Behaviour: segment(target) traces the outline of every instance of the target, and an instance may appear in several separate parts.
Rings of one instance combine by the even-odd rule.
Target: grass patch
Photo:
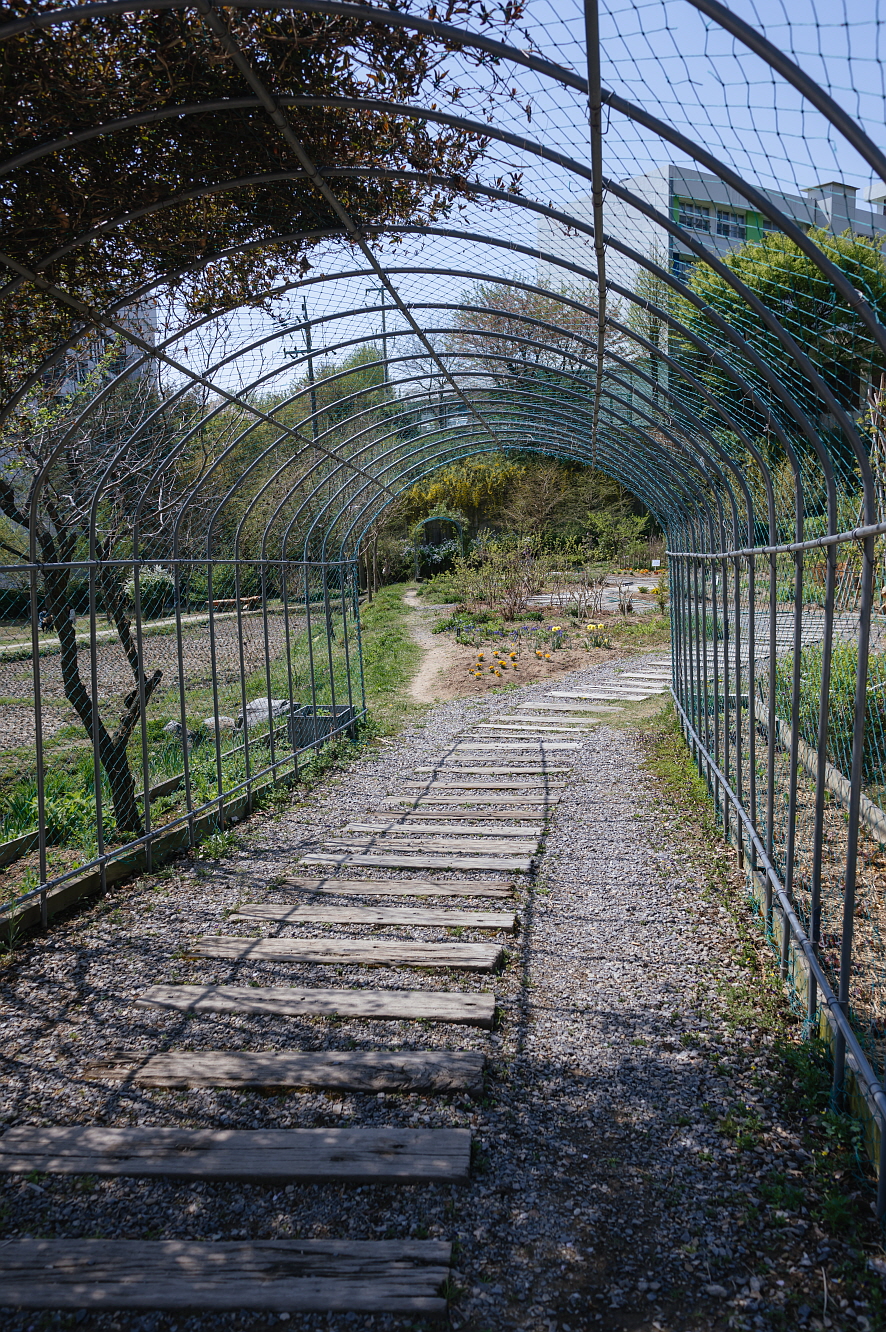
[[[423,710],[420,705],[411,700],[406,691],[421,662],[422,650],[409,633],[408,618],[409,612],[402,599],[408,583],[385,586],[368,602],[361,607],[361,631],[366,702],[370,713],[370,724],[376,734],[393,735],[411,718]]]

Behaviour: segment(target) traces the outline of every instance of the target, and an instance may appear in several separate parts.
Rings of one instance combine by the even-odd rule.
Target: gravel
[[[780,1125],[761,1036],[727,1025],[722,988],[744,976],[735,960],[735,927],[725,910],[705,896],[705,874],[684,852],[671,811],[658,805],[636,731],[608,718],[581,745],[550,761],[574,765],[533,881],[518,888],[521,933],[503,940],[510,959],[501,977],[183,959],[181,947],[200,933],[291,935],[293,929],[225,919],[240,902],[274,898],[273,882],[292,872],[298,856],[394,791],[471,723],[549,693],[535,684],[508,694],[440,705],[394,740],[385,741],[280,814],[256,814],[241,831],[241,849],[219,862],[187,860],[121,888],[22,946],[0,975],[0,1035],[5,1056],[0,1121],[10,1124],[130,1124],[249,1127],[357,1125],[468,1126],[474,1131],[476,1159],[468,1186],[259,1186],[51,1177],[0,1182],[0,1242],[12,1236],[145,1238],[444,1237],[457,1241],[451,1325],[477,1332],[514,1328],[533,1330],[766,1328],[783,1326],[789,1300],[795,1326],[865,1327],[862,1309],[844,1322],[836,1295],[822,1324],[821,1276],[839,1248],[801,1214],[766,1212],[763,1230],[746,1224],[770,1155],[799,1176],[805,1165],[800,1139]],[[412,1095],[260,1094],[228,1090],[160,1091],[85,1082],[81,1073],[87,1060],[118,1049],[481,1049],[489,1056],[488,1092],[481,1101]],[[493,1033],[455,1026],[230,1014],[185,1015],[137,1008],[133,1000],[153,983],[302,984],[495,991],[502,1019]],[[0,1311],[4,1332],[73,1325],[102,1332],[196,1332],[276,1326],[278,1315],[30,1314]],[[291,1315],[291,1329],[409,1328],[425,1324],[388,1315]],[[756,1150],[742,1150],[719,1126],[737,1103],[759,1118]],[[558,688],[611,681],[610,665],[559,679]],[[355,937],[370,930],[301,925],[299,935]],[[445,930],[372,931],[373,937],[444,939]],[[454,905],[489,909],[488,900],[466,898]],[[808,1288],[808,1301],[797,1310],[797,1290]]]

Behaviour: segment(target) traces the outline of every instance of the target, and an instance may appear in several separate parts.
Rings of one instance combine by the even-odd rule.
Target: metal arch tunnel
[[[682,724],[731,837],[759,882],[764,916],[789,979],[808,974],[803,1003],[834,1030],[836,1087],[843,1088],[847,1056],[877,1124],[886,1125],[881,1036],[886,1029],[886,957],[862,965],[855,935],[860,882],[877,849],[886,737],[868,699],[881,680],[874,597],[886,523],[880,425],[886,353],[879,222],[853,258],[787,208],[729,134],[693,134],[692,118],[651,88],[646,102],[607,85],[618,7],[599,11],[594,0],[554,19],[540,7],[494,25],[471,7],[463,27],[416,12],[327,1],[99,0],[84,6],[26,6],[0,29],[11,72],[33,51],[38,67],[81,33],[125,42],[134,61],[151,25],[177,24],[186,54],[202,42],[222,71],[223,95],[207,96],[183,53],[176,100],[159,94],[124,113],[112,87],[69,127],[41,117],[39,97],[16,124],[4,166],[11,230],[0,246],[6,312],[39,298],[63,331],[7,375],[2,476],[11,522],[27,548],[8,566],[30,589],[40,884],[32,893],[44,912],[73,874],[53,872],[46,771],[52,760],[37,615],[48,605],[56,622],[64,688],[91,740],[98,839],[88,864],[104,875],[135,850],[149,858],[175,835],[192,840],[334,733],[351,729],[362,711],[357,559],[388,507],[427,474],[475,454],[539,453],[601,468],[643,500],[668,535],[675,697]],[[863,125],[778,44],[714,0],[688,0],[674,6],[698,46],[684,57],[717,70],[704,41],[722,34],[851,158],[855,175],[886,183],[886,157]],[[393,78],[363,79],[346,94],[293,87],[275,74],[275,45],[287,32],[334,35],[356,57],[393,38],[473,78],[473,94],[442,105],[429,76],[398,98]],[[131,153],[140,136],[171,133],[194,154],[193,180],[126,196],[78,228],[33,204],[41,182],[90,172],[103,152]],[[244,211],[254,223],[221,251],[159,265],[101,305],[69,279],[83,255],[137,242],[145,225],[172,227],[190,206]],[[149,574],[171,570],[183,808],[160,824],[152,816],[152,731],[162,690],[146,669]],[[185,664],[196,602],[206,605],[212,718],[239,707],[237,735],[225,741],[216,725],[210,767],[186,738],[194,720]],[[176,301],[184,285],[275,253],[289,256],[266,281],[204,312]],[[103,610],[118,628],[120,662],[133,672],[123,718],[109,722],[98,618]],[[256,138],[259,170],[225,176],[199,153],[217,127]],[[674,157],[697,182],[692,212],[642,193],[643,172]],[[760,219],[757,249],[740,265],[716,239],[742,209]],[[442,147],[422,168],[383,144],[391,124]],[[793,305],[800,270],[814,294],[818,332],[808,340]],[[301,723],[250,720],[249,703],[279,694]],[[74,571],[90,622],[85,641],[63,622]],[[789,258],[779,282],[757,279],[775,236]],[[48,385],[53,411],[38,440],[24,426]],[[470,175],[445,165],[453,144],[473,144]],[[369,124],[380,146],[351,152],[347,134]],[[72,499],[62,483],[74,457],[84,488]],[[89,349],[117,342],[125,362],[115,367]],[[280,229],[277,202],[291,196],[295,229]],[[130,579],[133,605],[124,615],[112,589]],[[328,158],[334,123],[342,125],[340,161]],[[679,251],[708,276],[706,286],[673,257]],[[775,153],[779,131],[761,120],[757,127]],[[274,226],[258,226],[263,198]],[[846,811],[836,836],[833,801]]]

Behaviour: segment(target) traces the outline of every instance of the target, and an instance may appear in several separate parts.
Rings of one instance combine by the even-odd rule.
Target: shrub
[[[159,564],[142,569],[139,576],[139,589],[141,613],[144,618],[159,618],[166,608],[174,601],[175,585],[172,575]],[[135,603],[135,581],[133,577],[126,585],[127,596],[131,605]]]

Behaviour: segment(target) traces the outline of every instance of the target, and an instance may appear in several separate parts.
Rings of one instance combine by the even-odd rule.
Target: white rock
[[[237,723],[234,718],[227,716],[221,715],[216,717],[208,717],[203,719],[202,725],[209,731],[221,731],[232,730],[237,727]]]
[[[238,714],[235,725],[238,730],[244,726],[244,716],[246,726],[259,724],[263,722],[285,716],[290,712],[292,706],[288,700],[272,699],[258,699],[247,704],[244,712]]]

